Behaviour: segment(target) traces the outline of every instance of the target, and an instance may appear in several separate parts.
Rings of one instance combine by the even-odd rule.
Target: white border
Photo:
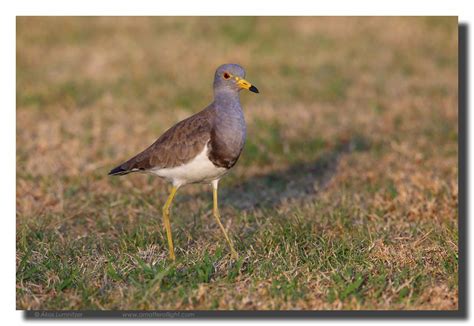
[[[0,135],[2,154],[0,161],[1,181],[0,206],[2,210],[2,229],[1,242],[3,267],[0,271],[1,289],[2,289],[0,306],[5,313],[1,320],[7,324],[17,324],[25,322],[21,314],[15,310],[15,225],[15,122],[15,15],[110,15],[129,16],[138,15],[142,16],[155,15],[269,15],[354,15],[446,15],[459,16],[461,21],[470,25],[469,36],[473,34],[472,25],[474,11],[469,1],[450,0],[446,1],[435,0],[425,1],[408,0],[388,1],[373,0],[359,1],[342,0],[322,1],[300,0],[283,1],[277,0],[243,0],[233,1],[201,0],[197,1],[189,0],[155,1],[136,0],[132,1],[120,0],[84,0],[80,1],[56,0],[22,0],[13,2],[4,0],[0,17],[0,32],[1,40],[0,57],[0,98],[1,104]],[[474,149],[473,133],[469,132],[469,162],[473,163],[472,156]],[[118,321],[78,321],[74,323],[100,324],[105,323],[114,323]],[[335,321],[316,320],[321,324],[343,324],[345,320]],[[470,76],[472,76],[472,51],[469,45]],[[472,241],[468,242],[469,261],[472,261]],[[469,126],[473,125],[474,114],[469,114]],[[468,202],[474,202],[474,193],[470,191]],[[396,323],[415,324],[415,321],[393,321]],[[469,312],[473,307],[473,299],[469,296]],[[469,234],[472,234],[473,226],[472,220],[469,224]],[[418,323],[436,323],[436,320],[417,322]],[[473,177],[471,172],[468,184],[472,185]],[[472,94],[473,86],[471,81],[468,92]],[[259,321],[258,323],[273,323],[277,321]],[[124,321],[120,324],[130,324],[134,321]],[[152,322],[168,323],[168,321],[161,320]],[[381,322],[365,320],[360,322]],[[63,324],[60,320],[53,324]],[[469,294],[473,292],[469,286]]]

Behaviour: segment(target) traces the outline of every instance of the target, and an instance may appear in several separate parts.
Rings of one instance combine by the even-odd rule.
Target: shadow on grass
[[[285,202],[297,199],[303,199],[314,195],[320,190],[324,188],[336,173],[341,157],[355,150],[358,151],[367,150],[368,144],[367,139],[357,136],[348,141],[340,142],[333,147],[323,152],[316,161],[295,164],[286,169],[280,171],[276,171],[268,174],[258,175],[226,187],[222,187],[219,195],[222,206],[230,206],[240,210],[251,210],[257,208],[269,208],[277,206]]]

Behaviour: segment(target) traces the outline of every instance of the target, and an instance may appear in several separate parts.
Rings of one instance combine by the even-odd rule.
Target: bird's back
[[[179,122],[164,133],[151,145],[143,151],[110,171],[110,175],[121,175],[139,171],[145,171],[158,168],[171,168],[183,165],[191,160],[200,153],[211,137],[212,125],[212,105],[207,108],[186,119]]]

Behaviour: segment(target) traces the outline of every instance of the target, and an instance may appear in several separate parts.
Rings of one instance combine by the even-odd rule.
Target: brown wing
[[[169,168],[181,165],[188,162],[200,153],[209,140],[212,127],[212,117],[208,108],[178,123],[169,129],[150,146],[142,152],[110,171],[108,175],[119,175],[126,174],[137,171],[145,171],[154,168]]]

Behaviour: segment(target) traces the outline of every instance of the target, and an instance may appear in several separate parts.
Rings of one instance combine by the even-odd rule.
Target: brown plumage
[[[181,121],[169,129],[152,144],[148,148],[112,170],[109,174],[126,174],[137,171],[144,171],[156,168],[170,168],[182,165],[188,162],[201,152],[206,144],[211,139],[212,123],[211,106],[186,119]]]

